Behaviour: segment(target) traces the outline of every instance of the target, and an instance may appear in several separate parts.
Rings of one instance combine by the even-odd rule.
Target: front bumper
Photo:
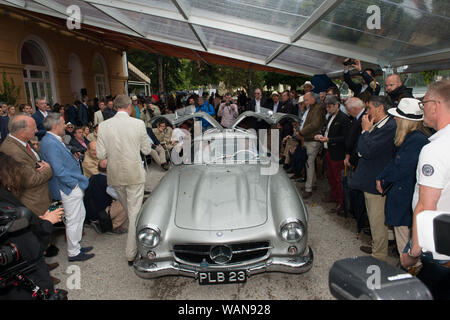
[[[140,277],[146,279],[152,279],[167,276],[184,276],[198,279],[199,272],[216,271],[224,271],[245,270],[248,277],[258,274],[268,272],[276,272],[298,274],[309,271],[312,267],[314,258],[312,249],[309,246],[306,255],[299,257],[271,257],[266,260],[251,264],[241,264],[234,266],[207,267],[203,268],[180,264],[174,261],[165,261],[151,262],[147,259],[142,258],[134,263],[134,269],[136,274]]]

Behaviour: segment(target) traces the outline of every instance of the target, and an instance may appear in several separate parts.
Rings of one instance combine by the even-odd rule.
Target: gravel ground
[[[327,180],[318,180],[318,189],[311,198],[305,201],[309,211],[309,244],[313,249],[315,258],[313,267],[309,272],[299,275],[275,273],[260,274],[250,278],[244,284],[230,284],[218,286],[200,286],[195,279],[179,277],[168,277],[146,281],[136,276],[132,268],[128,266],[125,256],[126,235],[97,234],[92,228],[85,228],[85,235],[82,242],[83,246],[93,245],[96,256],[92,259],[84,262],[68,263],[64,235],[56,237],[56,245],[61,249],[57,257],[47,258],[47,262],[59,262],[60,266],[50,274],[62,280],[58,287],[69,291],[69,299],[74,300],[112,299],[123,300],[161,299],[166,300],[180,299],[217,300],[251,299],[284,300],[321,300],[334,299],[328,289],[328,273],[334,261],[354,256],[364,255],[359,249],[360,245],[369,243],[365,235],[359,240],[356,235],[356,224],[354,219],[341,217],[326,212],[333,206],[329,204],[319,202],[328,188]],[[148,174],[146,190],[152,190],[165,173],[159,168],[151,167]],[[73,281],[73,266],[79,266],[81,277],[80,289],[68,289],[77,283]],[[391,263],[395,264],[397,260],[391,256]],[[296,183],[299,188],[304,184]]]

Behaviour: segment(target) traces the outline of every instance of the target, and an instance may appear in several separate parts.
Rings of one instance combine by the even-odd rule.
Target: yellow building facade
[[[36,97],[45,97],[51,105],[57,102],[61,104],[72,104],[75,100],[80,99],[82,93],[86,93],[90,99],[126,93],[126,85],[127,77],[122,56],[123,49],[107,44],[103,44],[101,40],[88,35],[83,35],[82,29],[77,32],[72,32],[44,19],[37,19],[16,13],[0,8],[0,73],[6,72],[8,80],[13,79],[16,86],[21,86],[20,95],[17,100],[16,104],[29,103],[34,107],[34,101]]]

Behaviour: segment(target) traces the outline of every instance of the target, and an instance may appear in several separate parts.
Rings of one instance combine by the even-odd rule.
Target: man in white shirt
[[[46,99],[42,97],[39,98],[36,98],[36,111],[32,116],[36,122],[36,124],[38,131],[36,134],[40,141],[47,131],[44,127],[43,123],[48,114],[47,107]]]
[[[105,107],[105,103],[102,99],[102,101],[100,101],[98,107],[99,105],[99,110],[94,113],[94,126],[99,124],[100,123],[104,121],[103,112],[106,106]]]
[[[450,212],[450,92],[450,79],[431,84],[420,106],[424,111],[424,125],[438,131],[429,138],[430,143],[424,146],[420,154],[417,169],[417,181],[413,201],[413,223],[411,247],[407,253],[402,254],[401,259],[402,266],[406,268],[414,266],[420,258],[424,265],[418,276],[427,286],[435,299],[450,299],[450,257],[436,254],[423,253],[418,241],[418,235],[417,216],[426,210],[433,210]]]

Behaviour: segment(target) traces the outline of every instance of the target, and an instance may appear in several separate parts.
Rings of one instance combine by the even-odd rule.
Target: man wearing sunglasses
[[[423,147],[420,154],[416,174],[417,180],[412,204],[414,209],[411,247],[407,253],[403,253],[401,257],[402,267],[407,268],[413,266],[421,259],[423,266],[418,277],[429,289],[435,299],[450,299],[450,256],[422,251],[418,241],[418,233],[423,231],[417,229],[417,216],[427,210],[450,212],[450,84],[450,79],[429,84],[428,90],[423,100],[419,105],[424,112],[424,125],[435,129],[437,132],[429,138],[430,143]]]

